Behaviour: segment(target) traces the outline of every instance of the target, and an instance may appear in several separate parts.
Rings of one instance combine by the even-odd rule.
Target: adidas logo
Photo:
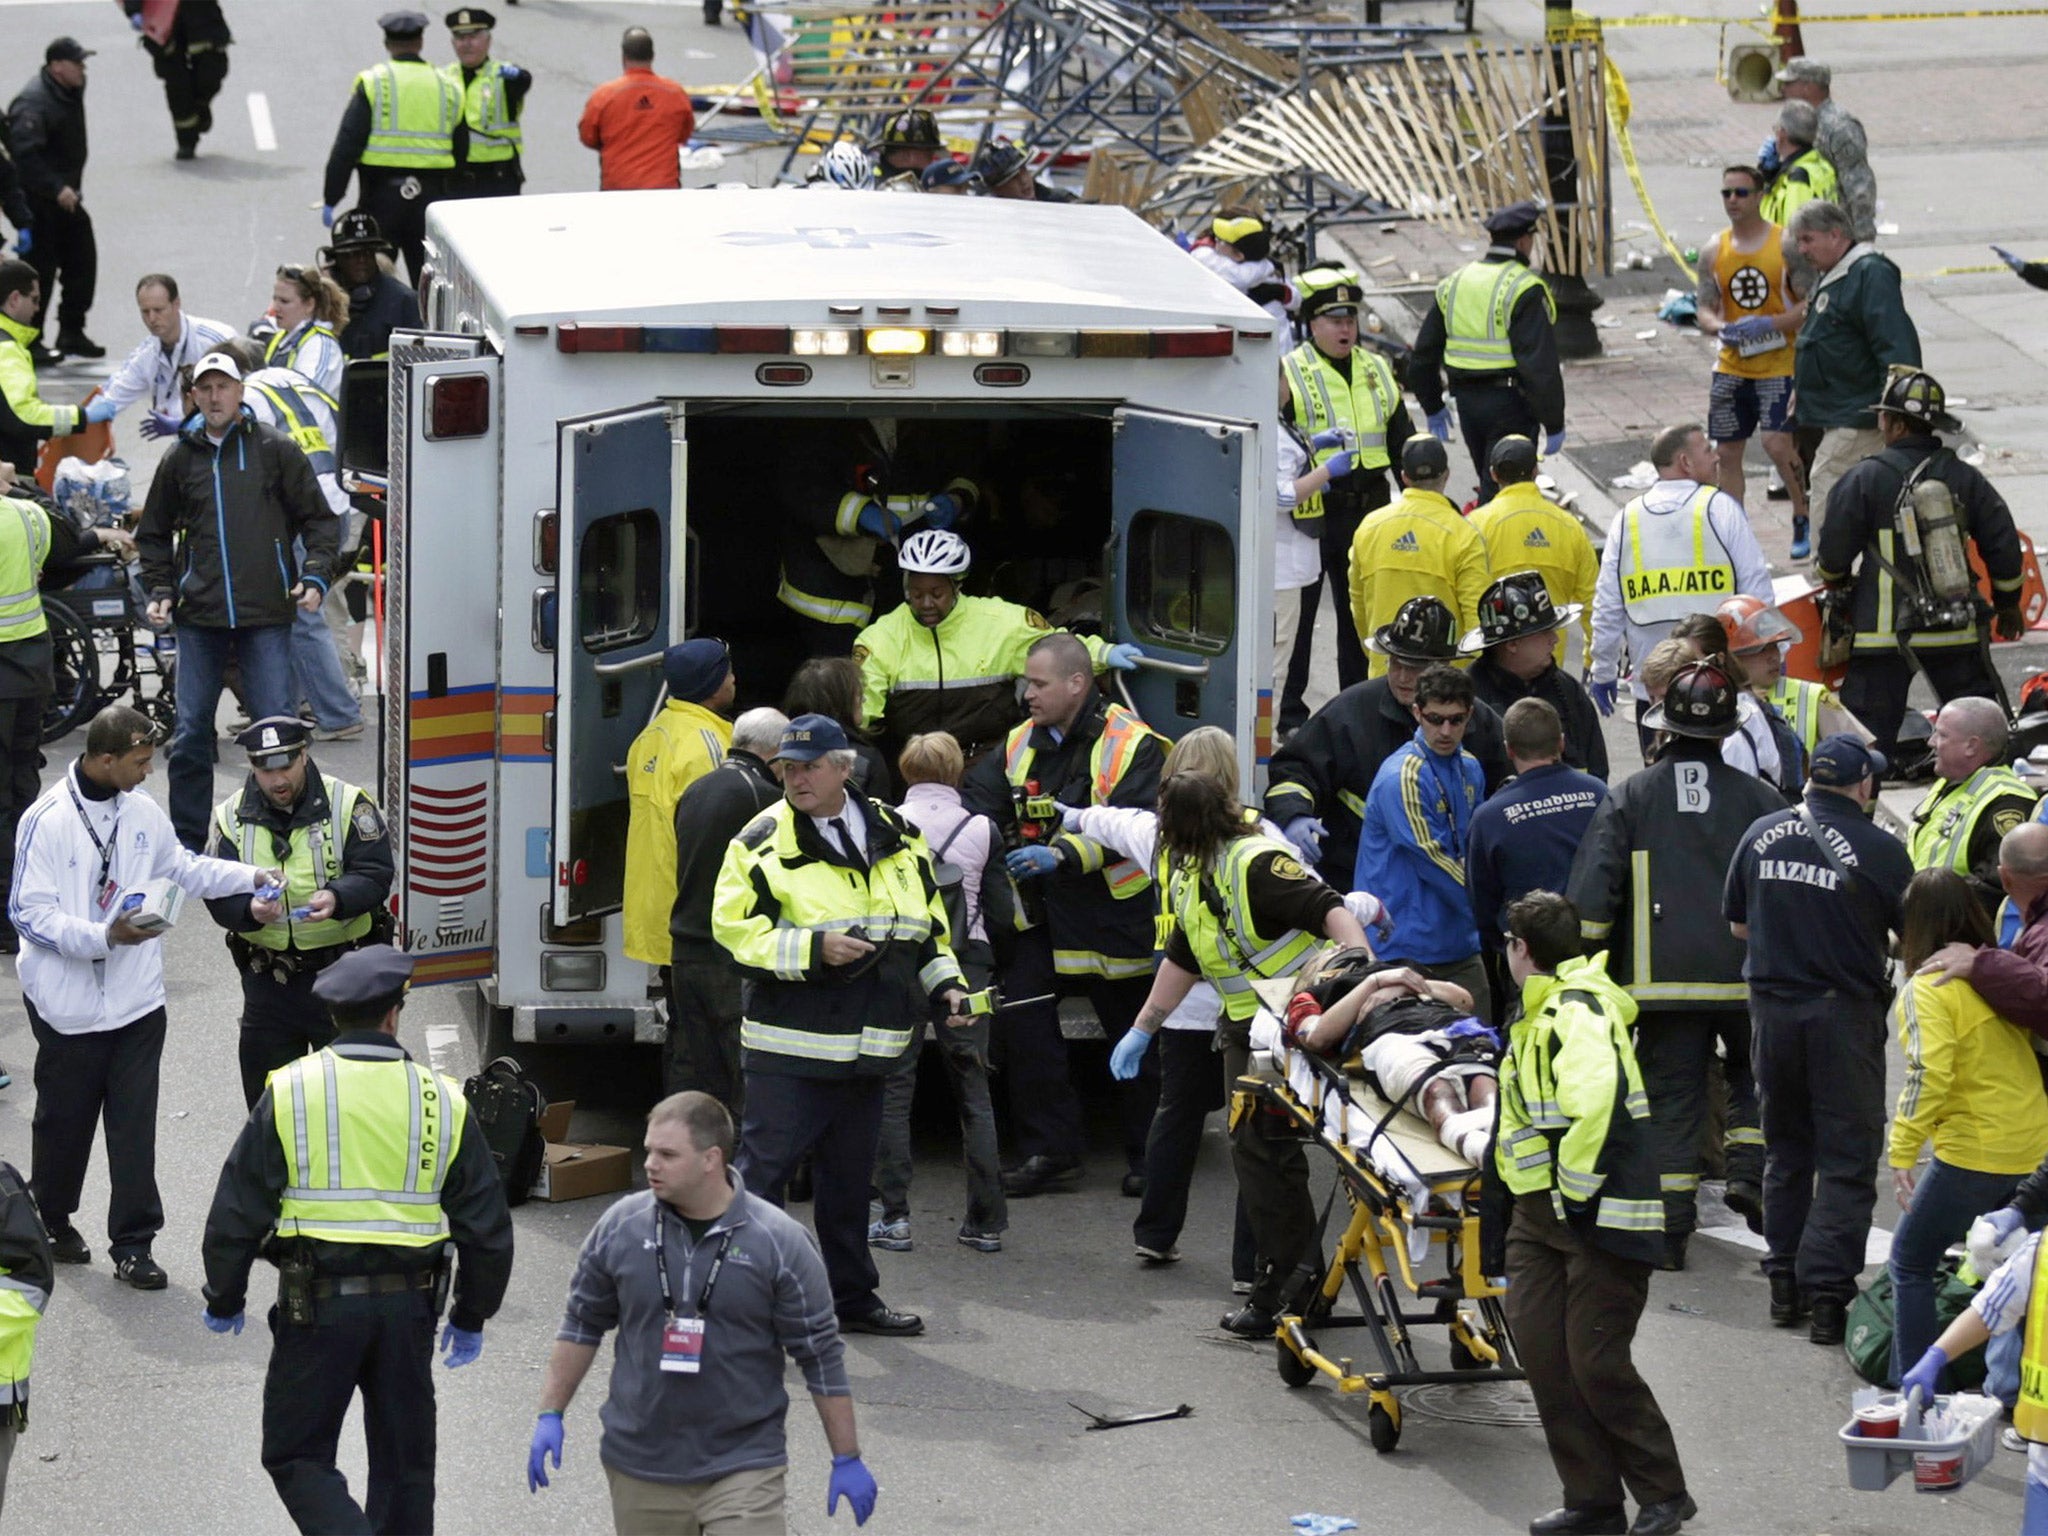
[[[634,110],[652,110],[652,103],[650,97],[643,95],[636,100]]]
[[[1525,538],[1524,542],[1526,547],[1537,548],[1550,548],[1550,542],[1544,534],[1541,529],[1532,529]]]
[[[1393,542],[1392,549],[1399,552],[1417,552],[1420,547],[1413,531],[1404,533]]]

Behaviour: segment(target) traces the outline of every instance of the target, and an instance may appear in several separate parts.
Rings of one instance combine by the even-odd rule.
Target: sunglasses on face
[[[1419,717],[1424,725],[1433,728],[1446,730],[1464,726],[1469,718],[1469,712],[1462,712],[1451,715],[1438,715],[1423,711]]]
[[[1720,189],[1723,200],[1747,198],[1756,195],[1756,189],[1751,187],[1726,188]]]

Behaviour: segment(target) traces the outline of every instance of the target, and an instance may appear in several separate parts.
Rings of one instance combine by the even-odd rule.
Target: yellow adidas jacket
[[[631,745],[626,761],[630,805],[623,901],[623,946],[627,956],[654,965],[668,965],[671,953],[669,918],[676,898],[678,862],[673,818],[677,801],[690,783],[719,764],[731,742],[731,723],[702,705],[671,700]]]
[[[1416,596],[1435,595],[1453,610],[1455,635],[1462,635],[1478,624],[1478,604],[1490,579],[1488,557],[1480,536],[1448,499],[1440,494],[1408,487],[1398,501],[1368,514],[1354,536],[1349,563],[1350,604],[1362,643],[1392,619],[1404,602]],[[1370,654],[1370,676],[1383,675],[1388,665],[1384,655]]]
[[[1501,488],[1490,502],[1472,512],[1469,521],[1484,543],[1493,579],[1528,569],[1540,573],[1554,605],[1561,609],[1569,603],[1583,603],[1584,655],[1591,656],[1592,603],[1599,573],[1599,558],[1583,525],[1575,515],[1545,498],[1533,482],[1523,480]],[[1565,659],[1567,630],[1557,631],[1555,658],[1560,665]]]
[[[2048,1105],[2028,1033],[1997,1015],[1972,986],[1960,980],[1937,986],[1935,977],[1915,977],[1901,992],[1893,1010],[1907,1069],[1889,1139],[1889,1163],[1895,1168],[1910,1168],[1929,1140],[1940,1161],[1967,1171],[2021,1175],[2033,1171],[2048,1153]]]

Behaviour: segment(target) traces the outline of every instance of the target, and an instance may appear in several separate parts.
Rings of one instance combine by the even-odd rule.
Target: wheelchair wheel
[[[1384,1454],[1393,1451],[1398,1444],[1401,1432],[1398,1405],[1390,1409],[1375,1402],[1370,1408],[1368,1418],[1369,1435],[1375,1451]]]
[[[1277,1365],[1282,1382],[1289,1388],[1302,1388],[1312,1382],[1318,1373],[1314,1366],[1301,1359],[1291,1350],[1284,1337],[1276,1339]]]
[[[91,633],[66,604],[46,596],[43,606],[52,646],[53,691],[45,705],[41,741],[46,744],[60,739],[89,720],[101,704],[98,655]]]

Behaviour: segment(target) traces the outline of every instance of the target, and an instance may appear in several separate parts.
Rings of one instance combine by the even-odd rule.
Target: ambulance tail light
[[[948,330],[939,333],[939,350],[942,356],[958,358],[995,358],[1003,355],[1003,333],[999,331]]]
[[[722,325],[716,328],[717,338],[716,351],[726,354],[771,354],[788,355],[792,350],[791,332],[788,327]]]
[[[790,334],[790,351],[797,356],[848,356],[857,352],[856,339],[859,333],[849,329],[795,329]]]
[[[560,519],[556,509],[543,509],[536,513],[533,531],[533,563],[537,574],[556,575],[559,565],[560,534]]]
[[[558,325],[556,336],[558,351],[565,354],[638,352],[642,349],[639,325],[589,325],[563,321]]]
[[[427,380],[424,407],[426,439],[432,441],[472,438],[486,435],[491,423],[491,396],[489,375],[479,373],[438,376]]]
[[[918,356],[927,353],[931,347],[931,332],[919,328],[890,326],[868,328],[864,333],[865,351],[871,356]]]
[[[1151,357],[1156,358],[1198,358],[1227,357],[1233,354],[1236,336],[1231,327],[1214,327],[1197,329],[1155,331],[1151,333]]]
[[[562,992],[594,992],[604,990],[606,969],[604,953],[560,953],[543,951],[540,958],[540,979],[543,990]]]
[[[593,325],[565,321],[557,327],[557,349],[564,353],[746,354],[790,354],[792,346],[788,327],[720,325],[716,326],[619,324]]]
[[[803,363],[763,363],[756,368],[755,375],[758,382],[768,386],[800,386],[809,382],[813,376],[810,365]]]
[[[1010,356],[1046,359],[1072,358],[1078,355],[1078,337],[1075,331],[1013,330],[1008,333],[1008,352]]]
[[[977,383],[989,387],[1018,387],[1028,382],[1030,375],[1028,367],[1020,363],[984,363],[975,368],[974,375]]]

